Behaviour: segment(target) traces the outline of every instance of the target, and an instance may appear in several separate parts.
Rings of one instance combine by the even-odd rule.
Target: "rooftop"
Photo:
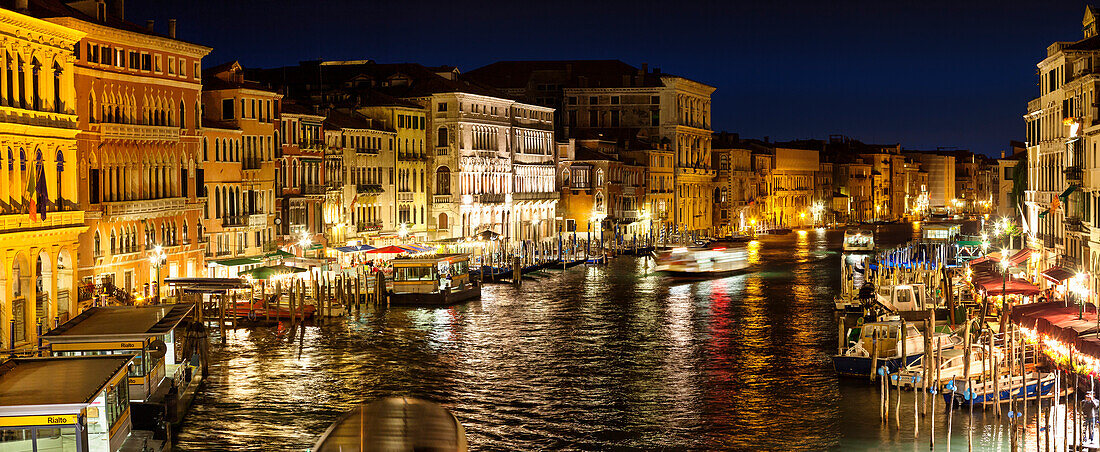
[[[57,328],[43,335],[46,340],[95,336],[157,335],[166,333],[174,328],[195,307],[192,303],[143,307],[97,307],[89,309]]]
[[[0,406],[8,407],[30,405],[89,404],[99,391],[131,361],[133,355],[100,355],[94,356],[13,359],[0,364]]]

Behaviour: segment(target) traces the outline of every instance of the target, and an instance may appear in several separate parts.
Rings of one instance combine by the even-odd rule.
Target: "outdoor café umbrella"
[[[289,266],[280,264],[280,265],[258,267],[242,273],[250,276],[254,279],[260,279],[265,280],[269,279],[273,276],[281,275],[304,272],[308,270],[302,268]]]

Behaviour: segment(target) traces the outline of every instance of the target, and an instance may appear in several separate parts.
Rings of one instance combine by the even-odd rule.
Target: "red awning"
[[[1006,281],[999,278],[989,278],[975,282],[979,287],[990,296],[1006,294],[1011,294],[1030,296],[1036,295],[1040,293],[1040,289],[1035,285],[1023,280],[1010,278]]]
[[[1074,272],[1061,267],[1053,267],[1042,272],[1041,273],[1044,278],[1054,284],[1059,284],[1074,275]]]
[[[1025,248],[1018,251],[1008,258],[1011,265],[1016,266],[1021,264],[1029,259],[1033,253],[1032,249]]]
[[[1014,307],[1010,315],[1011,321],[1024,327],[1035,328],[1038,332],[1067,343],[1073,344],[1080,350],[1095,356],[1100,356],[1100,341],[1095,334],[1100,331],[1095,308],[1090,305],[1086,305],[1082,314],[1080,306],[1074,305],[1067,306],[1064,301],[1051,301],[1053,302],[1035,303]]]

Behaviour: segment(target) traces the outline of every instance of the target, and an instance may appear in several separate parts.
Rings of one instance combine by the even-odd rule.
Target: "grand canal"
[[[829,360],[836,347],[836,329],[831,302],[839,283],[841,231],[810,230],[783,236],[767,236],[747,245],[755,267],[752,273],[717,280],[680,284],[647,273],[648,259],[620,257],[607,266],[551,271],[527,280],[520,291],[508,285],[487,285],[482,301],[440,310],[394,309],[365,313],[359,318],[309,328],[294,337],[279,329],[237,330],[224,348],[217,344],[210,378],[181,430],[179,446],[184,450],[305,450],[338,415],[361,402],[389,395],[409,395],[436,401],[451,409],[467,429],[472,450],[536,450],[632,448],[817,450],[829,448],[850,449],[928,450],[927,427],[913,440],[912,415],[902,417],[902,428],[880,426],[877,389],[863,381],[837,381]],[[1008,448],[1007,437],[1001,428],[976,415],[973,443],[977,449]],[[907,224],[879,228],[879,245],[891,246],[907,241],[917,232]],[[966,417],[961,410],[955,416],[953,448],[965,448]],[[945,416],[937,415],[937,436],[945,436]]]

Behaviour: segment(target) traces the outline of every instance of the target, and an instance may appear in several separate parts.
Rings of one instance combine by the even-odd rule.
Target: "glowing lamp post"
[[[150,253],[148,259],[150,263],[156,270],[156,280],[154,283],[156,293],[155,303],[159,304],[160,300],[161,274],[161,268],[166,261],[167,256],[161,245],[156,245]]]

